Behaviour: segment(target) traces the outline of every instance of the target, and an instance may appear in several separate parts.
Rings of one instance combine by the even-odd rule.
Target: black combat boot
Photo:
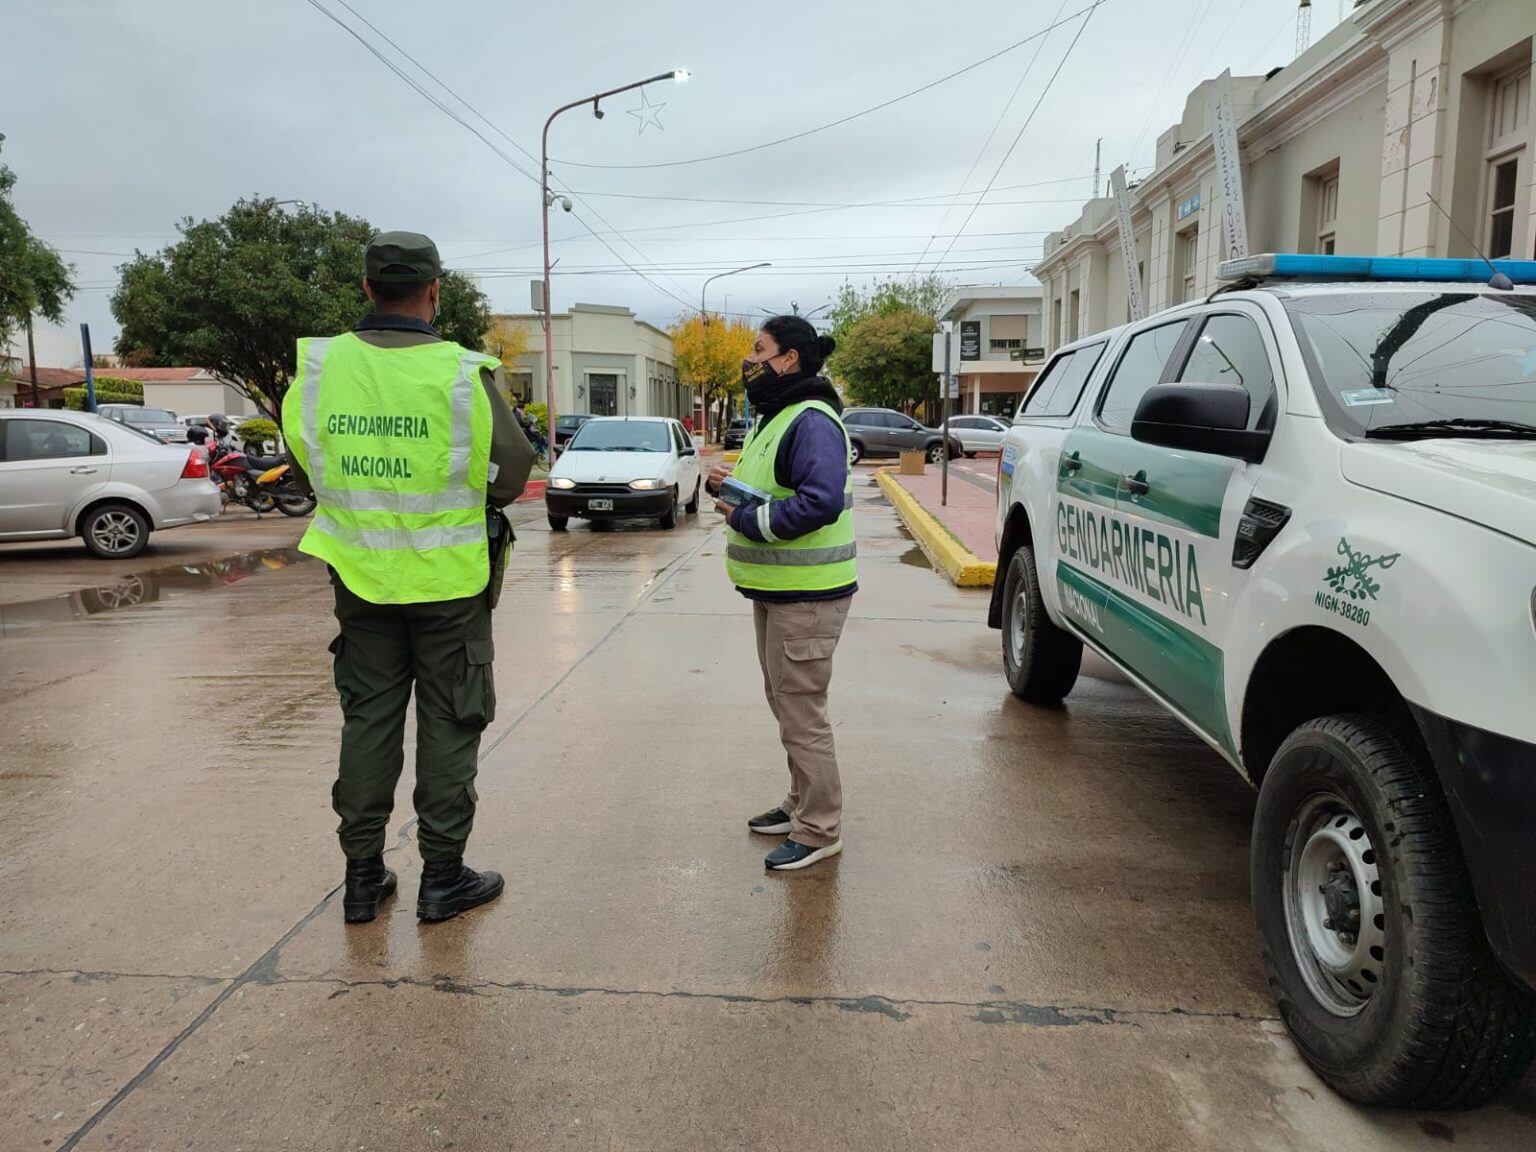
[[[504,882],[501,875],[493,871],[477,872],[464,865],[461,857],[424,863],[418,897],[417,917],[422,921],[440,921],[450,919],[462,912],[492,901],[503,892]]]
[[[396,873],[385,867],[382,854],[373,857],[347,860],[344,900],[344,918],[347,923],[364,923],[374,920],[383,902],[395,893],[397,885]]]

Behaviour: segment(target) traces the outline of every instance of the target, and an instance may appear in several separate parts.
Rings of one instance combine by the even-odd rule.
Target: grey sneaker
[[[790,815],[780,808],[776,808],[748,820],[748,827],[752,832],[770,835],[786,835],[792,830],[792,824]]]
[[[771,870],[799,870],[810,866],[824,859],[840,854],[842,850],[841,840],[824,847],[816,848],[798,843],[792,839],[787,840],[765,858],[765,866]]]

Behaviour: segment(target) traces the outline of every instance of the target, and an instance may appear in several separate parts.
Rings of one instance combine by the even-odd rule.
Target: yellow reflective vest
[[[830,591],[856,583],[856,542],[853,518],[853,477],[851,464],[845,482],[844,507],[838,521],[794,540],[773,540],[767,507],[759,509],[759,523],[770,543],[759,543],[732,529],[728,529],[726,558],[729,577],[738,588],[760,591]],[[811,408],[826,413],[843,431],[846,450],[849,441],[837,411],[823,401],[810,400],[788,406],[749,434],[733,474],[737,480],[769,493],[777,501],[794,496],[794,491],[779,485],[775,476],[775,462],[781,441],[798,415]]]
[[[470,597],[484,590],[489,578],[486,501],[492,422],[491,410],[481,382],[481,368],[495,368],[496,360],[448,341],[381,349],[349,333],[332,338],[299,339],[298,372],[283,400],[282,423],[288,447],[311,480],[319,506],[299,548],[330,563],[350,592],[377,604],[433,602]]]

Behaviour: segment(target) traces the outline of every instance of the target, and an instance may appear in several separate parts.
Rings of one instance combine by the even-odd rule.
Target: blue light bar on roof
[[[1334,279],[1424,282],[1458,282],[1487,283],[1491,275],[1487,263],[1479,259],[1383,257],[1336,255],[1265,254],[1221,262],[1217,270],[1218,280],[1229,281],[1253,278]],[[1536,261],[1502,259],[1493,261],[1493,266],[1517,284],[1536,284]]]

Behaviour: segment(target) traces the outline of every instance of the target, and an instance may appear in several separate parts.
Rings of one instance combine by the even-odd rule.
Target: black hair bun
[[[834,352],[837,346],[834,338],[829,335],[821,335],[816,338],[815,348],[818,354],[825,358],[830,357]]]

